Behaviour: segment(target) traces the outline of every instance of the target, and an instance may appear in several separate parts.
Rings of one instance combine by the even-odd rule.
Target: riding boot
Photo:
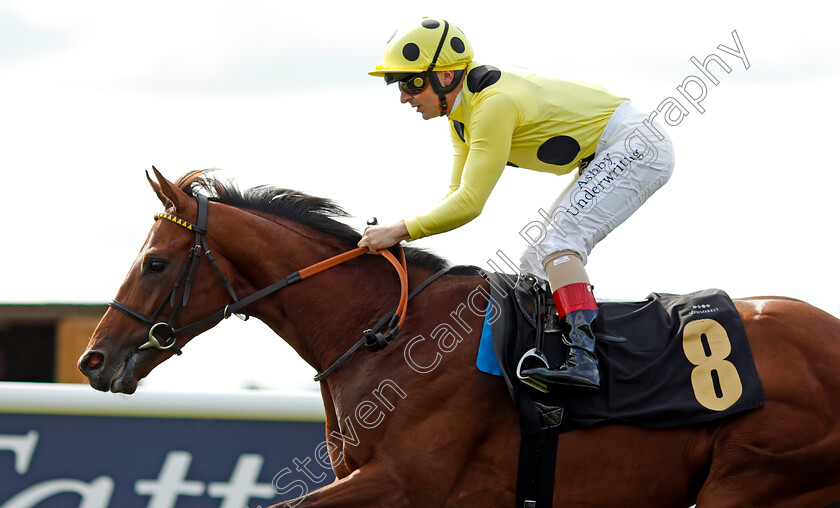
[[[523,375],[548,383],[596,389],[600,388],[600,374],[594,348],[595,338],[591,325],[597,315],[597,306],[589,284],[585,283],[578,283],[562,287],[553,293],[559,315],[568,328],[568,334],[564,334],[562,341],[568,346],[568,354],[566,362],[555,369],[541,367],[524,370]]]

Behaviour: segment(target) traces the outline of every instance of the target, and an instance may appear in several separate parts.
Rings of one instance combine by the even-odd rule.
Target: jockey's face
[[[425,88],[418,94],[412,95],[401,89],[400,92],[400,99],[401,103],[408,103],[413,107],[422,115],[423,119],[437,118],[441,115],[439,98],[432,88],[431,84],[427,82]],[[454,77],[453,71],[437,72],[438,78],[443,86],[448,86]]]

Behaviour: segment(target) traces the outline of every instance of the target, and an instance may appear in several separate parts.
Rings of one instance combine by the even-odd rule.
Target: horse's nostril
[[[80,368],[84,374],[85,373],[95,370],[101,366],[104,360],[104,355],[98,352],[92,352],[85,356],[80,363]]]

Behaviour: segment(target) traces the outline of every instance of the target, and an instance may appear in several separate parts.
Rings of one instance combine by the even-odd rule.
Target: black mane
[[[350,216],[347,212],[331,200],[307,195],[298,191],[265,185],[258,186],[242,191],[232,182],[224,183],[208,174],[212,170],[197,170],[185,174],[175,184],[189,195],[196,196],[201,190],[213,200],[235,207],[257,211],[294,221],[303,225],[337,238],[348,245],[348,249],[356,246],[361,237],[357,230],[335,219]],[[450,265],[446,260],[430,252],[409,247],[404,249],[407,262],[417,266],[437,271]]]

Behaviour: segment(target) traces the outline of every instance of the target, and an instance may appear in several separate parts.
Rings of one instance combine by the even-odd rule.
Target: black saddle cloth
[[[601,389],[597,391],[564,387],[553,387],[545,394],[523,384],[516,376],[516,367],[522,355],[535,346],[534,316],[526,316],[513,291],[514,277],[502,274],[489,274],[492,301],[501,306],[503,312],[492,322],[494,350],[514,401],[520,409],[523,434],[558,427],[563,432],[608,422],[634,424],[660,428],[698,424],[764,406],[762,387],[753,360],[742,321],[730,298],[723,291],[711,289],[684,295],[653,293],[643,302],[599,302],[599,314],[593,326],[596,336],[596,351],[601,372]],[[564,362],[565,354],[559,332],[545,333],[544,346],[553,367]],[[626,339],[622,342],[602,339],[606,337]]]

